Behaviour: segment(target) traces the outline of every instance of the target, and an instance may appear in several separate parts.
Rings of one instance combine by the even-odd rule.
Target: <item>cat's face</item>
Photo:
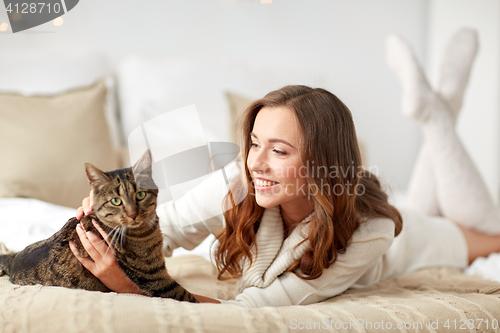
[[[101,222],[112,228],[119,226],[124,226],[128,228],[135,228],[139,227],[145,223],[150,223],[155,219],[157,198],[158,190],[152,179],[151,168],[151,156],[147,153],[131,168],[122,169],[109,172],[103,172],[96,168],[87,164],[86,169],[94,191],[93,211]]]

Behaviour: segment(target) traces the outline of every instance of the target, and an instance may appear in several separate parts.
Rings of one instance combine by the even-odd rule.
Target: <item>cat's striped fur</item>
[[[68,242],[73,240],[82,257],[89,257],[82,245],[76,232],[76,225],[81,222],[86,231],[91,231],[100,236],[90,220],[94,219],[108,234],[119,264],[127,276],[148,296],[171,298],[181,301],[198,302],[195,297],[176,282],[167,272],[162,251],[163,238],[160,230],[156,213],[156,199],[158,191],[152,179],[151,164],[151,156],[148,150],[134,167],[108,172],[103,172],[88,163],[86,169],[94,194],[93,212],[79,221],[75,218],[70,219],[59,231],[49,238],[30,245],[21,252],[0,256],[0,271],[9,275],[11,282],[21,285],[31,285],[38,284],[107,292],[111,291],[78,261],[69,248]]]

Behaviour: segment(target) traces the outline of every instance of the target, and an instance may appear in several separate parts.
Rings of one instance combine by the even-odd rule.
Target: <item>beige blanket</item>
[[[6,276],[0,277],[0,332],[92,332],[295,332],[302,331],[337,332],[384,332],[388,331],[425,332],[471,332],[476,330],[484,332],[497,332],[500,316],[500,284],[477,277],[466,276],[456,269],[446,268],[432,268],[418,271],[403,277],[381,282],[368,288],[347,291],[343,294],[318,304],[303,306],[247,309],[231,305],[209,304],[190,304],[167,299],[149,298],[143,296],[73,290],[58,287],[18,286],[11,284]],[[217,281],[215,268],[203,258],[196,256],[184,256],[166,259],[169,271],[182,285],[192,292],[221,299],[231,299],[235,293],[235,283]]]

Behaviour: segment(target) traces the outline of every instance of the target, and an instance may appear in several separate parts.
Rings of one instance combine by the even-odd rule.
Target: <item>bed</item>
[[[232,305],[182,303],[174,300],[113,293],[103,293],[44,286],[18,286],[10,283],[7,276],[0,276],[0,327],[2,332],[61,332],[65,331],[116,332],[278,332],[313,331],[377,332],[395,329],[410,332],[438,332],[469,331],[496,332],[500,330],[498,320],[500,316],[500,282],[489,280],[477,275],[471,276],[451,267],[435,267],[419,270],[407,275],[384,281],[367,288],[350,290],[316,305],[247,309]],[[32,242],[52,235],[75,213],[74,209],[34,199],[24,198],[2,198],[0,202],[1,221],[0,230],[0,253],[6,253],[10,250],[20,250]],[[193,250],[175,249],[172,257],[165,259],[170,274],[191,292],[220,299],[234,299],[236,288],[235,280],[221,281],[217,280],[217,272],[209,257],[212,236]],[[491,275],[491,265],[484,264],[479,267]]]
[[[169,151],[215,141],[236,141],[233,131],[237,116],[252,98],[292,81],[321,86],[322,77],[308,77],[299,71],[278,72],[272,69],[257,69],[223,60],[208,64],[204,60],[170,59],[130,56],[116,68],[108,68],[100,55],[50,55],[40,63],[51,63],[51,74],[41,80],[40,68],[25,68],[12,66],[13,61],[0,61],[12,68],[0,68],[2,73],[15,74],[0,76],[0,141],[5,143],[0,152],[0,158],[3,162],[0,182],[0,251],[20,250],[34,241],[48,237],[74,215],[75,209],[89,190],[82,163],[90,162],[105,170],[130,165],[135,153],[143,148],[143,139],[130,135],[141,125],[171,110],[195,102],[199,112],[199,127],[180,122],[171,124],[171,130],[151,127],[149,133],[158,140],[157,149]],[[0,277],[0,331],[5,332],[278,332],[313,331],[377,332],[391,330],[412,332],[499,331],[500,305],[500,282],[486,279],[500,277],[494,269],[499,261],[483,259],[465,273],[449,267],[435,267],[416,271],[408,275],[381,282],[368,288],[351,290],[320,303],[306,306],[246,309],[231,305],[191,304],[143,296],[93,292],[52,287],[12,285],[6,276]],[[232,299],[235,295],[235,281],[218,281],[208,254],[211,237],[191,252],[178,250],[166,262],[169,273],[191,292],[221,299]],[[160,196],[160,202],[173,198],[168,193]],[[15,58],[20,65],[25,63],[21,55]],[[91,145],[86,141],[90,135],[95,141]],[[35,108],[38,114],[26,113]],[[182,143],[176,141],[179,136],[183,137]],[[35,118],[40,114],[52,116]]]
[[[96,332],[273,332],[317,331],[334,332],[376,332],[394,330],[413,332],[444,332],[467,331],[498,332],[500,313],[500,283],[476,277],[466,276],[456,269],[438,267],[417,271],[405,276],[381,282],[368,288],[347,291],[343,294],[320,303],[306,306],[270,307],[247,309],[232,305],[206,304],[191,304],[168,299],[150,298],[144,296],[72,290],[58,287],[26,286],[21,287],[11,284],[6,277],[0,277],[0,326],[4,332]],[[202,257],[194,255],[184,255],[167,259],[167,266],[171,275],[192,292],[211,297],[230,300],[235,294],[235,284],[231,282],[221,282],[216,279],[216,271],[212,264]]]

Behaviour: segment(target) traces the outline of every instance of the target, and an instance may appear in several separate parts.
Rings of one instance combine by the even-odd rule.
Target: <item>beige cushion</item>
[[[118,167],[118,159],[112,145],[108,126],[105,117],[106,86],[102,80],[90,86],[51,96],[27,96],[19,94],[6,93],[0,94],[0,197],[30,197],[57,204],[76,208],[81,204],[81,200],[89,194],[89,184],[83,164],[88,162],[104,170],[112,170]]]
[[[238,133],[237,131],[241,128],[241,124],[238,123],[238,119],[243,112],[253,101],[252,99],[230,92],[225,92],[226,97],[229,105],[230,125],[231,134],[233,142],[239,144],[241,147],[241,142],[238,142],[242,139],[238,137]]]

